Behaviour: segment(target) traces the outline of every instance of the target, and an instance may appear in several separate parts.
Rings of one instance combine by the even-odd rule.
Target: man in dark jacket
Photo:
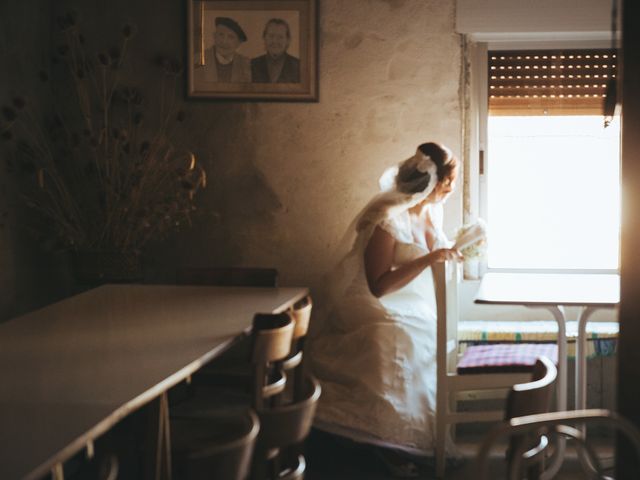
[[[289,25],[285,20],[277,18],[272,18],[266,24],[263,33],[263,39],[265,44],[266,54],[252,59],[251,62],[251,74],[252,82],[261,83],[300,83],[300,60],[286,52],[290,44],[291,36]]]

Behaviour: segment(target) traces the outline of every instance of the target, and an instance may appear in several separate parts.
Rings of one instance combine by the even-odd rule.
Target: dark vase
[[[127,251],[123,252],[119,251],[77,251],[72,253],[72,266],[74,275],[77,281],[82,284],[91,285],[99,285],[109,283],[139,283],[143,278],[143,272],[140,254],[136,252]]]

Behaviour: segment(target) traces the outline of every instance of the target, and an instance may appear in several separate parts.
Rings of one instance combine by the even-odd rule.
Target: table
[[[613,308],[619,304],[619,274],[589,274],[565,273],[561,274],[541,273],[503,273],[491,272],[484,275],[474,303],[501,305],[520,305],[532,308],[543,308],[551,312],[558,325],[558,375],[557,404],[559,410],[567,410],[567,357],[566,318],[564,307],[569,306],[580,307],[577,323],[575,386],[576,384],[575,409],[582,409],[586,407],[586,327],[588,319],[594,311],[600,308]],[[564,440],[559,445],[557,460],[549,470],[551,477],[560,468],[564,449]]]
[[[38,479],[50,472],[59,472],[63,462],[84,448],[128,414],[157,398],[221,353],[250,329],[255,312],[281,312],[309,293],[306,288],[234,288],[191,286],[137,285],[107,285],[65,300],[0,325],[0,470],[3,478]]]

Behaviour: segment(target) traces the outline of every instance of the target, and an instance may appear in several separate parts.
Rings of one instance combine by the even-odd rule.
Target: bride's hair
[[[457,166],[458,161],[453,154],[450,149],[445,146],[433,142],[429,142],[420,145],[417,150],[423,155],[430,158],[436,166],[436,173],[438,181],[448,178]],[[411,188],[404,193],[415,193],[423,191],[429,184],[430,180],[430,174],[422,169],[418,168],[419,163],[410,159],[399,166],[396,178],[396,185],[405,185]]]

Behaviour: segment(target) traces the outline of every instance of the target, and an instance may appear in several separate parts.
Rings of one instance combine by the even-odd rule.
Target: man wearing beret
[[[247,36],[239,24],[234,20],[228,17],[216,17],[215,22],[214,45],[205,51],[205,65],[195,71],[201,70],[200,79],[209,82],[251,82],[251,70],[249,58],[237,53],[238,47],[247,40]]]
[[[300,64],[299,59],[289,54],[287,50],[290,44],[291,36],[289,25],[285,20],[278,18],[272,18],[266,24],[263,33],[263,38],[267,54],[251,59],[251,65],[252,81],[260,83],[300,83]]]

